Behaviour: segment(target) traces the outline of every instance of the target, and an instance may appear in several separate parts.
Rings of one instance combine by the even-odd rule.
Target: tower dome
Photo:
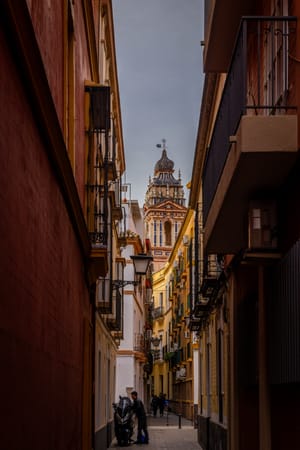
[[[167,153],[165,147],[162,152],[162,156],[161,156],[160,160],[158,160],[155,166],[154,171],[155,175],[156,175],[161,172],[171,172],[171,174],[174,170],[174,162],[167,157]]]

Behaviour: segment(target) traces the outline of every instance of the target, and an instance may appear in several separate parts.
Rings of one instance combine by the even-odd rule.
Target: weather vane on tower
[[[156,144],[157,149],[158,148],[161,148],[166,149],[166,139],[163,138],[162,140],[162,144]]]

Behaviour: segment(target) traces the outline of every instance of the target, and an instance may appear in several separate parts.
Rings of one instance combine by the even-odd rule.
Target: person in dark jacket
[[[166,398],[165,394],[161,393],[160,394],[158,400],[159,408],[160,412],[160,416],[161,418],[164,414],[165,402],[165,396]]]
[[[138,397],[137,391],[133,391],[132,390],[131,395],[133,402],[133,411],[137,417],[138,423],[137,443],[141,444],[142,443],[148,444],[149,442],[149,437],[147,427],[147,421],[145,409],[143,403]],[[142,436],[144,433],[144,441],[142,437]]]
[[[151,407],[153,412],[153,416],[155,417],[157,416],[157,412],[158,408],[159,400],[157,395],[153,395],[151,403]]]

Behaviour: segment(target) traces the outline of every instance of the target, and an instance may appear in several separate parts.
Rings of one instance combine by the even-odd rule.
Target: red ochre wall
[[[0,353],[1,357],[0,384],[0,450],[54,450],[81,449],[82,391],[83,365],[83,323],[89,312],[88,290],[85,282],[82,257],[56,178],[41,139],[22,84],[22,73],[18,73],[4,37],[3,30],[0,28],[0,48],[1,60],[0,83],[1,94],[0,111],[0,300]]]

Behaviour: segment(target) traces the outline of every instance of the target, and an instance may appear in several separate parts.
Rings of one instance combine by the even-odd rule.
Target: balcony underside
[[[254,4],[253,0],[246,0],[242,1],[238,0],[206,0],[206,13],[207,19],[205,25],[204,69],[204,72],[228,72],[236,37],[242,16],[252,15],[254,11]]]
[[[249,201],[271,193],[279,189],[290,170],[297,157],[297,115],[284,115],[282,116],[242,116],[236,136],[231,137],[232,144],[212,202],[210,206],[205,226],[204,237],[204,245],[208,253],[221,253],[225,254],[236,253],[243,248],[247,248],[248,216]]]
[[[96,281],[99,277],[103,277],[106,275],[108,268],[108,257],[107,248],[105,247],[98,248],[96,247],[91,249],[89,260],[89,276],[90,282],[91,284],[96,282]]]
[[[121,331],[121,326],[120,321],[116,318],[109,318],[106,320],[106,324],[109,330],[119,332],[117,331]]]

